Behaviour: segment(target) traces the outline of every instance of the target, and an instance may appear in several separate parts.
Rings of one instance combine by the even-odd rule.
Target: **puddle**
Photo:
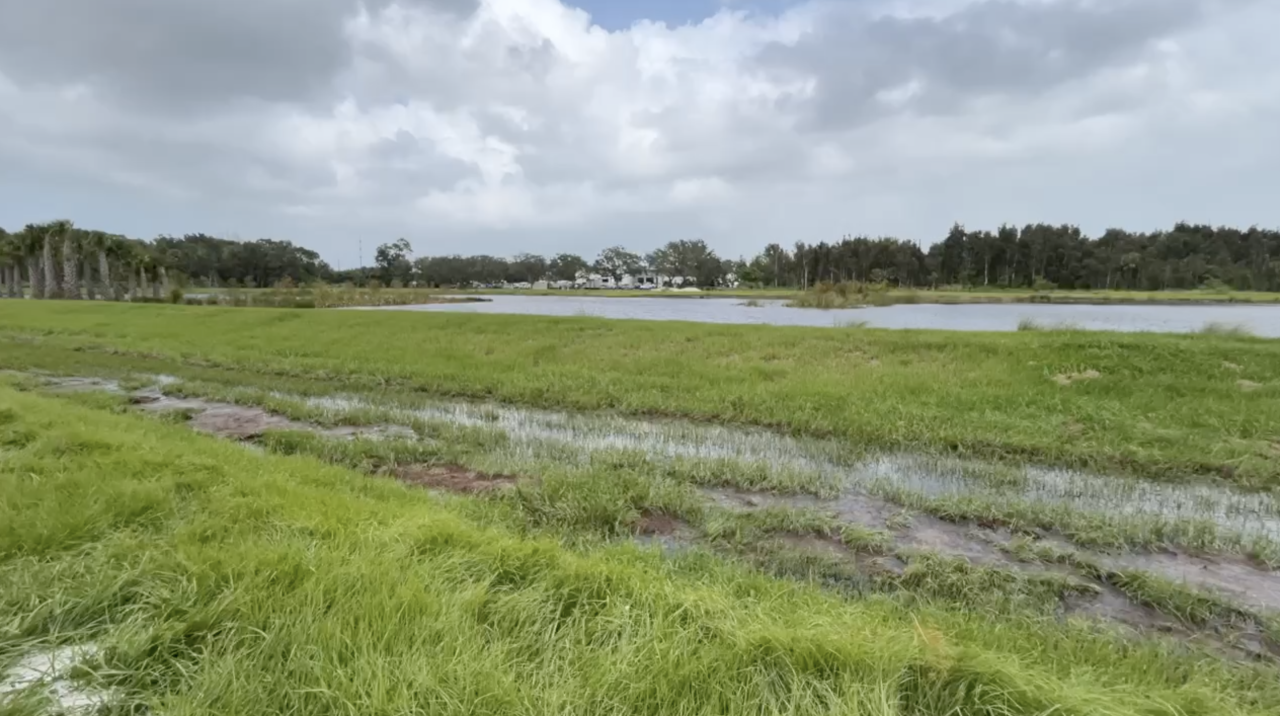
[[[972,497],[1000,504],[1014,501],[1029,508],[1048,507],[1125,519],[1207,522],[1244,540],[1262,538],[1280,542],[1280,495],[1239,491],[1222,484],[1174,484],[1047,467],[997,465],[976,461],[901,454],[862,455],[856,446],[837,441],[794,437],[763,430],[664,420],[646,421],[605,414],[575,414],[492,405],[441,401],[395,411],[405,416],[403,423],[415,418],[456,426],[489,429],[507,437],[516,456],[537,456],[541,445],[556,442],[586,459],[593,452],[622,449],[642,452],[656,460],[677,458],[740,461],[783,483],[814,485],[819,492],[843,494],[851,490],[873,493],[904,489],[931,498]],[[379,406],[351,397],[303,397],[307,405],[338,414]]]
[[[1063,597],[1061,614],[1062,618],[1079,618],[1101,623],[1122,625],[1139,634],[1152,633],[1177,634],[1188,638],[1194,636],[1183,625],[1153,608],[1136,602],[1119,590],[1109,585],[1102,585],[1096,594],[1070,594]],[[1211,643],[1222,645],[1217,639],[1210,639]]]
[[[180,380],[171,376],[152,376],[155,382],[151,387],[126,392],[118,381],[93,378],[56,378],[47,380],[51,390],[58,392],[102,391],[128,395],[134,406],[149,412],[185,411],[192,413],[189,423],[193,429],[218,436],[236,440],[248,440],[260,437],[266,430],[293,430],[311,432],[326,437],[344,439],[380,439],[395,438],[416,439],[416,433],[410,428],[392,425],[324,427],[294,420],[258,408],[196,398],[184,398],[165,395],[160,388]]]
[[[588,461],[593,453],[608,450],[637,450],[653,460],[680,459],[741,462],[777,484],[803,485],[806,491],[825,494],[882,494],[900,489],[932,498],[968,497],[996,504],[1016,503],[1029,509],[1053,508],[1123,520],[1210,523],[1224,534],[1247,540],[1263,539],[1280,542],[1280,494],[1242,492],[1224,484],[1174,484],[1046,467],[997,465],[977,461],[906,454],[865,455],[857,446],[839,441],[787,436],[765,430],[669,420],[642,420],[607,414],[581,414],[449,401],[431,401],[414,408],[393,409],[389,422],[405,424],[418,420],[492,431],[505,437],[512,458],[545,458],[555,445],[555,458]],[[236,416],[213,414],[211,431],[237,435],[274,427],[316,431],[316,427],[227,404],[180,400],[163,396],[158,387],[135,393],[140,399],[157,398],[150,408],[244,411]],[[351,396],[302,397],[281,394],[339,418],[354,411],[387,407]],[[375,429],[326,429],[323,434],[335,437],[370,436],[413,437],[407,428],[384,427]],[[60,390],[121,389],[112,381],[63,377],[54,382]]]
[[[109,705],[115,698],[112,692],[81,683],[70,678],[74,667],[81,662],[95,658],[99,652],[96,645],[87,645],[44,649],[27,654],[0,677],[0,706],[18,696],[41,695],[51,707],[47,712],[62,714],[93,714]]]
[[[1172,553],[1136,553],[1130,554],[1101,556],[1096,559],[1105,567],[1119,571],[1127,569],[1144,571],[1192,588],[1217,594],[1246,609],[1280,614],[1280,573],[1262,571],[1242,562],[1226,558],[1211,558]]]
[[[735,490],[730,488],[708,488],[701,491],[715,504],[729,510],[744,511],[773,507],[819,511],[834,516],[839,522],[891,533],[895,547],[932,552],[948,556],[962,557],[977,565],[988,566],[1025,567],[997,547],[1000,538],[995,531],[947,522],[927,514],[913,513],[905,520],[902,508],[880,498],[852,491],[833,499],[824,499],[808,495],[793,496]]]
[[[458,493],[471,494],[495,491],[515,486],[517,479],[513,477],[497,475],[490,475],[452,465],[409,465],[392,468],[391,473],[396,479],[406,484]]]
[[[1230,535],[1280,540],[1280,496],[1264,493],[1246,493],[1218,484],[1170,484],[1034,466],[998,466],[975,461],[897,454],[864,457],[852,446],[835,441],[792,437],[763,430],[675,421],[647,421],[606,414],[579,414],[435,400],[416,407],[391,410],[392,422],[408,423],[415,419],[493,431],[506,437],[505,448],[514,458],[547,457],[551,442],[557,459],[588,461],[594,452],[623,449],[642,452],[657,461],[680,458],[737,461],[768,475],[833,497],[795,496],[727,489],[703,491],[713,502],[730,509],[753,509],[772,506],[822,510],[843,522],[892,533],[896,546],[962,557],[977,565],[1008,567],[1020,564],[1000,549],[1001,533],[986,528],[957,525],[922,513],[901,524],[902,509],[875,495],[888,490],[905,490],[931,497],[974,497],[998,504],[1014,502],[1031,506],[1057,507],[1124,520],[1168,519],[1210,522]],[[1113,567],[1148,571],[1185,584],[1222,593],[1250,608],[1280,611],[1280,575],[1236,562],[1171,555],[1136,554],[1099,560]],[[168,397],[155,386],[131,394],[144,410],[193,410],[193,428],[244,440],[269,429],[309,430],[330,437],[415,437],[411,429],[395,426],[322,428],[249,407],[211,401]],[[458,492],[482,492],[511,485],[513,478],[484,476],[458,467],[410,467],[396,477],[409,483]],[[353,411],[382,407],[356,398],[281,396],[301,400],[338,418]],[[117,382],[90,378],[62,378],[49,381],[59,390],[122,390]],[[641,537],[664,537],[660,531]]]

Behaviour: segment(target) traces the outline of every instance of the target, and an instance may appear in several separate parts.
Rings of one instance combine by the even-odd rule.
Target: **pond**
[[[862,324],[872,328],[984,331],[1015,331],[1022,321],[1030,320],[1043,327],[1068,327],[1100,331],[1187,333],[1196,332],[1211,324],[1241,328],[1257,336],[1280,337],[1280,307],[1232,304],[1150,305],[967,304],[963,305],[911,304],[851,309],[827,310],[788,307],[783,300],[760,301],[754,306],[739,298],[695,298],[493,295],[488,302],[378,307],[373,310],[399,310],[559,316],[588,316],[614,319],[669,320],[709,323],[752,324],[822,327],[844,327]]]

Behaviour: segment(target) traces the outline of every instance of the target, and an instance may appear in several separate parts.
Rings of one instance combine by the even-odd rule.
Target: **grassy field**
[[[959,567],[909,572],[916,598],[866,594],[853,598],[808,582],[767,577],[746,566],[697,549],[666,557],[623,541],[579,539],[571,550],[558,545],[555,524],[533,533],[524,500],[552,500],[571,478],[505,499],[446,498],[325,464],[308,455],[276,456],[192,433],[180,425],[125,413],[118,397],[86,393],[46,397],[0,388],[0,673],[19,667],[37,655],[61,654],[66,682],[51,690],[39,684],[18,691],[0,678],[0,710],[13,714],[48,713],[50,692],[119,713],[749,714],[1267,714],[1280,709],[1280,674],[1273,665],[1228,659],[1166,641],[1135,640],[1082,622],[1045,617],[1020,606],[962,608],[945,593],[958,588],[977,595],[1004,584],[994,575]]]
[[[549,318],[14,301],[0,304],[0,407],[0,713],[48,714],[50,702],[99,704],[109,713],[880,714],[1265,714],[1280,711],[1280,433],[1278,342],[1235,335],[1135,335],[1044,330],[994,334],[724,326]],[[60,682],[36,681],[32,664],[59,663]]]
[[[323,389],[411,392],[575,410],[604,410],[763,426],[797,434],[837,437],[855,446],[1037,462],[1179,481],[1210,476],[1255,489],[1280,486],[1280,400],[1280,342],[1227,335],[1150,335],[1055,331],[990,334],[946,332],[818,329],[474,315],[323,312],[6,301],[0,316],[0,367],[77,371],[103,369],[115,360],[124,369],[234,371],[266,381],[320,381]]]

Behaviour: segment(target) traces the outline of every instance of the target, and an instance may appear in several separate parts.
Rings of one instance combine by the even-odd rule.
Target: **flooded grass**
[[[42,368],[81,375],[115,366],[192,377],[222,374],[295,392],[407,392],[562,410],[599,410],[761,426],[777,431],[838,439],[871,450],[921,452],[1045,464],[1170,481],[1200,480],[1215,475],[1254,489],[1280,485],[1280,462],[1274,458],[1280,407],[1267,390],[1243,390],[1238,381],[1265,386],[1280,381],[1280,342],[1257,339],[1220,340],[1216,337],[1100,334],[1054,331],[996,334],[813,329],[499,316],[310,311],[241,311],[154,306],[44,306],[15,301],[0,317],[0,368]],[[1100,378],[1062,387],[1051,376],[1095,370]],[[198,314],[206,327],[199,331],[190,319]],[[1225,361],[1241,368],[1228,373]]]
[[[607,372],[572,396],[537,397],[561,384],[535,369],[549,355],[527,343],[522,400],[503,403],[503,391],[472,392],[494,374],[477,368],[450,391],[428,371],[411,380],[374,357],[358,370],[329,362],[330,348],[298,343],[255,367],[225,361],[186,341],[164,350],[81,343],[56,332],[11,339],[0,317],[0,366],[25,369],[0,383],[0,606],[22,617],[0,634],[0,671],[26,658],[28,641],[74,632],[77,643],[103,643],[110,692],[143,703],[160,688],[205,710],[325,711],[361,701],[365,679],[410,664],[433,664],[466,694],[503,694],[528,712],[599,713],[604,691],[640,673],[632,642],[599,641],[601,633],[648,634],[646,680],[715,659],[706,677],[736,684],[709,702],[676,687],[684,710],[716,714],[766,696],[722,669],[743,668],[744,619],[812,648],[840,630],[913,644],[952,644],[947,663],[968,658],[976,695],[946,702],[922,684],[892,691],[892,707],[869,713],[1271,713],[1280,698],[1280,494],[1252,488],[1265,468],[1239,460],[1192,472],[1167,450],[1135,469],[1107,471],[1108,462],[1044,461],[1008,440],[981,447],[913,441],[895,414],[873,415],[899,436],[891,443],[799,427],[801,403],[759,393],[690,414],[645,408],[650,397],[683,385],[659,369],[624,380]],[[1074,404],[1116,415],[1117,381],[1134,379],[1130,346],[1095,337],[1032,332],[987,350],[1034,358],[1041,345],[1077,345],[1081,353],[1031,367],[1028,401],[1052,399],[1061,434],[1087,448],[1107,449],[1105,439],[1061,409]],[[1251,338],[1224,352],[1195,337],[1164,347],[1203,350],[1215,389],[1248,401],[1237,381],[1272,382]],[[260,653],[260,634],[309,645],[359,644],[360,655],[312,660],[314,669],[298,675]],[[875,376],[904,368],[873,330],[847,334],[840,360]],[[735,616],[715,628],[723,640],[676,648],[699,626],[650,631],[656,623],[712,604]],[[1089,670],[1075,697],[1057,686],[1039,701],[984,700],[987,686],[1077,678]],[[381,710],[484,711],[492,704],[476,695],[424,704],[416,691],[378,695]],[[778,365],[822,366],[776,347],[753,351],[745,367],[759,392],[779,378]],[[481,679],[447,665],[464,647],[477,653],[467,668],[518,672],[532,687]],[[245,674],[285,674],[317,695],[260,691]],[[809,411],[874,411],[847,389],[838,404],[809,393]],[[1186,436],[1150,414],[1130,429],[1176,441]],[[752,426],[751,411],[768,405],[798,423]],[[770,657],[769,673],[797,673],[789,652]],[[432,598],[407,617],[400,611],[425,582]],[[1235,436],[1219,415],[1193,433]],[[567,402],[615,391],[620,397],[608,406]],[[1249,450],[1274,456],[1274,440],[1259,432]],[[572,323],[587,333],[574,339],[596,345],[599,322]],[[356,663],[361,677],[334,682],[334,670]],[[350,603],[352,614],[314,612],[320,604]],[[719,356],[732,373],[743,349],[728,348]],[[826,712],[786,697],[786,711]],[[584,684],[585,664],[613,660]],[[373,639],[379,627],[418,641]],[[443,640],[460,646],[447,656],[426,646]],[[194,433],[212,434],[254,449],[235,449]],[[550,649],[570,662],[523,657]],[[867,664],[850,654],[840,673]],[[990,677],[991,663],[1018,664]],[[629,366],[646,353],[612,357]],[[965,410],[995,410],[982,398]],[[827,677],[804,688],[833,689]],[[1115,693],[1142,694],[1130,706]]]
[[[634,515],[624,531],[660,542],[692,528],[677,500],[680,485],[647,480],[623,458],[595,457],[597,475],[561,470],[483,498],[439,498],[391,479],[375,480],[307,457],[251,452],[180,427],[78,404],[91,393],[44,397],[0,388],[0,613],[7,615],[0,636],[0,710],[39,713],[49,702],[48,684],[66,677],[111,699],[95,708],[132,713],[410,713],[456,714],[749,713],[768,702],[792,714],[863,713],[1102,714],[1106,716],[1273,713],[1280,705],[1277,668],[1268,662],[1222,658],[1190,642],[1138,640],[1083,622],[1035,616],[1070,594],[1089,589],[1051,571],[1018,573],[925,554],[884,569],[902,585],[897,598],[876,588],[851,601],[860,562],[848,563],[846,544],[813,535],[824,525],[776,511],[749,529],[790,529],[751,549],[756,559],[792,573],[779,580],[697,548],[666,555],[618,542],[572,550],[501,525],[500,515],[522,501],[545,514],[571,508],[560,495],[577,494],[568,517],[596,523],[628,500]],[[33,679],[25,665],[48,653],[48,644],[96,644],[94,656]],[[289,434],[348,449],[396,441],[343,440],[296,431]],[[616,478],[602,498],[583,489],[606,473]]]
[[[867,456],[841,450],[839,444],[722,427],[524,410],[503,406],[429,401],[376,408],[356,396],[298,397],[243,388],[169,381],[164,389],[184,395],[201,394],[272,406],[292,417],[274,417],[280,428],[254,434],[261,446],[278,453],[310,455],[433,490],[477,495],[514,489],[509,502],[526,525],[594,534],[607,539],[633,534],[646,535],[670,550],[682,541],[705,540],[757,558],[772,551],[770,544],[805,542],[833,560],[842,550],[888,558],[907,566],[934,555],[1005,572],[1025,572],[1029,568],[1009,556],[1010,532],[990,525],[1049,530],[1088,547],[1118,548],[1179,546],[1207,551],[1236,550],[1262,560],[1275,557],[1274,506],[1262,493],[1240,493],[1227,487],[1164,485],[1009,465],[901,456]],[[1280,575],[1239,562],[1130,553],[1117,557],[1103,555],[1071,562],[1100,597],[1108,587],[1198,627],[1210,624],[1200,616],[1205,605],[1227,605],[1280,614],[1280,604],[1258,595],[1280,591]],[[226,404],[199,398],[156,398],[157,388],[135,391],[142,409],[168,404],[179,410],[202,404],[214,415]],[[93,388],[119,389],[112,381],[49,378],[52,389],[80,397]],[[1255,522],[1223,508],[1216,523],[1205,521],[1211,505],[1239,507],[1241,497],[1269,514]],[[898,579],[863,582],[861,588],[920,595],[913,582]],[[348,427],[337,433],[323,425],[359,425],[362,420],[379,427],[377,432]],[[1056,593],[1064,600],[1083,593],[1078,579]],[[1116,494],[1116,487],[1158,487],[1157,492]],[[665,520],[687,527],[678,534],[653,527]],[[840,573],[867,561],[854,559],[833,569]],[[872,572],[905,573],[882,565]],[[502,474],[537,476],[525,481]],[[229,430],[223,437],[247,437]],[[200,413],[191,422],[202,429]]]

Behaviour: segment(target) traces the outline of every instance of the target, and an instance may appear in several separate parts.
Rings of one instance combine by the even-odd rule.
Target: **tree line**
[[[548,257],[527,253],[508,258],[485,255],[462,256],[456,255],[413,257],[411,244],[405,238],[377,247],[374,270],[358,269],[338,274],[338,278],[358,282],[372,277],[385,285],[463,286],[546,281],[573,281],[593,273],[618,281],[625,276],[679,279],[680,283],[711,287],[719,284],[742,267],[742,262],[721,259],[703,240],[675,240],[643,256],[620,246],[607,247],[591,263],[578,254],[563,253]]]
[[[975,287],[1158,290],[1211,287],[1265,291],[1280,291],[1280,232],[1253,227],[1246,229],[1177,223],[1168,231],[1136,232],[1111,228],[1095,239],[1087,236],[1077,226],[1040,224],[974,231],[956,223],[942,240],[924,250],[915,243],[893,238],[847,237],[837,243],[795,244],[791,251],[773,243],[752,260],[741,275],[748,282],[765,285],[807,287],[819,282],[855,282],[881,283],[908,288],[952,286]]]
[[[235,241],[197,234],[143,241],[76,227],[68,220],[28,225],[12,234],[0,229],[0,295],[48,298],[91,298],[162,297],[172,284],[218,287],[269,287],[281,284],[340,283],[452,287],[485,284],[573,281],[591,272],[617,280],[625,275],[679,277],[686,283],[712,288],[732,277],[747,286],[805,288],[821,283],[860,282],[907,288],[970,287],[1160,290],[1204,287],[1280,291],[1280,231],[1177,223],[1169,230],[1137,233],[1112,228],[1093,239],[1073,225],[1032,224],[973,231],[958,224],[927,250],[914,241],[888,237],[847,237],[835,242],[770,244],[751,259],[723,259],[702,240],[672,241],[645,255],[612,245],[591,260],[566,252],[549,257],[525,252],[512,257],[447,255],[415,257],[409,241],[401,239],[378,246],[373,267],[336,272],[312,250],[280,240]]]
[[[0,297],[130,300],[167,298],[174,288],[185,285],[267,287],[287,283],[300,284],[331,280],[334,272],[314,251],[287,242],[268,239],[243,242],[220,239],[197,233],[178,238],[164,235],[148,242],[101,231],[80,229],[67,219],[29,225],[11,234],[0,227]]]

